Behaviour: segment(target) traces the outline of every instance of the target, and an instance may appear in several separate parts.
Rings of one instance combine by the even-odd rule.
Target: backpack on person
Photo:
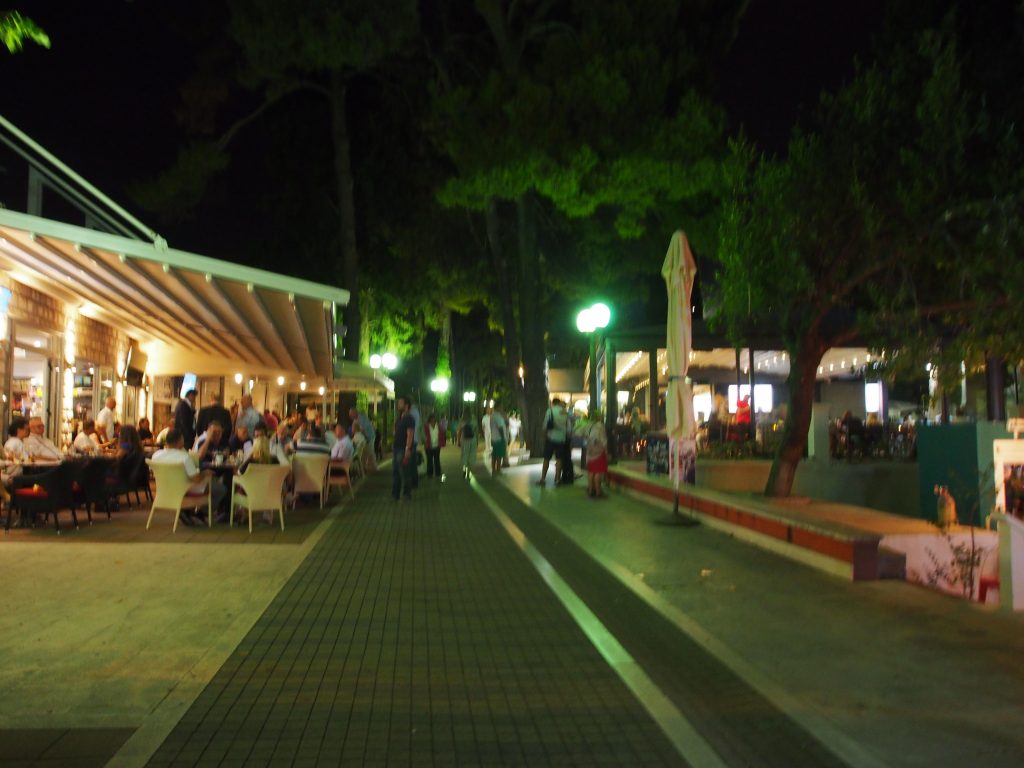
[[[475,436],[474,428],[472,422],[466,422],[463,424],[462,431],[462,439],[473,439]]]

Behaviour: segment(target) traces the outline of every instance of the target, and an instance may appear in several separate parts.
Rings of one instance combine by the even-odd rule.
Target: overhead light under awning
[[[20,213],[0,209],[0,267],[13,272],[12,276],[52,295],[70,305],[79,304],[83,313],[116,327],[143,342],[162,342],[180,359],[190,357],[209,366],[243,365],[250,372],[301,374],[329,379],[334,371],[335,308],[349,302],[349,292],[342,289]]]

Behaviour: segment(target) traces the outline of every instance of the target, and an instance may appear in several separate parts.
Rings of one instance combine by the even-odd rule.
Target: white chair
[[[347,486],[350,493],[350,497],[354,500],[355,496],[354,491],[353,471],[355,466],[355,458],[349,461],[343,460],[331,460],[329,467],[328,484],[327,496],[330,498],[331,489],[336,486]],[[338,470],[344,471],[344,474],[337,474]]]
[[[288,465],[268,464],[250,464],[244,474],[234,476],[232,486],[230,525],[233,526],[236,505],[248,509],[249,532],[252,533],[253,525],[253,510],[279,512],[281,529],[284,530],[283,498],[284,482],[292,468]]]
[[[353,483],[356,479],[364,478],[366,474],[365,468],[366,452],[366,442],[361,442],[355,449],[351,462],[351,466],[349,474]]]
[[[330,458],[329,454],[307,453],[300,452],[295,454],[292,460],[292,469],[294,481],[292,506],[293,510],[299,495],[303,493],[317,493],[320,498],[320,508],[322,509],[326,500],[328,468],[330,464]]]
[[[163,463],[145,460],[154,476],[156,488],[152,507],[145,527],[148,531],[156,509],[173,509],[175,513],[172,531],[176,531],[182,508],[197,509],[206,505],[208,526],[212,526],[213,511],[212,502],[212,480],[207,480],[205,492],[196,493],[191,490],[192,481],[185,472],[184,465],[176,463]]]

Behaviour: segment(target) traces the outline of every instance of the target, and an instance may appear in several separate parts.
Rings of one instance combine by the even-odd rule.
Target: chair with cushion
[[[297,452],[293,457],[292,466],[294,481],[292,509],[294,509],[298,496],[303,493],[310,494],[316,493],[320,499],[320,508],[322,509],[326,500],[328,468],[330,464],[330,456],[325,454]]]
[[[76,460],[77,470],[75,480],[72,487],[74,507],[83,505],[87,511],[91,524],[93,511],[98,511],[98,505],[103,504],[108,520],[111,516],[107,479],[113,460],[106,457],[92,457]]]
[[[136,503],[140,503],[138,491],[139,487],[137,479],[145,465],[145,454],[140,452],[133,456],[128,456],[118,461],[114,469],[114,475],[107,480],[107,488],[109,496],[114,499],[116,504],[119,504],[121,495],[125,496],[126,503],[131,507],[131,493],[135,491]]]
[[[292,469],[290,465],[266,464],[250,464],[244,473],[233,477],[232,486],[230,525],[234,525],[234,514],[236,506],[242,506],[248,510],[249,533],[253,532],[253,511],[277,511],[280,516],[281,529],[284,530],[284,483]]]
[[[155,510],[159,508],[174,510],[175,514],[172,531],[176,531],[182,508],[197,509],[206,506],[208,526],[212,526],[213,511],[212,502],[212,484],[208,480],[205,491],[195,492],[191,490],[192,481],[185,472],[184,465],[176,463],[162,463],[145,460],[155,478],[155,491],[153,503],[145,528],[149,529]]]
[[[353,482],[358,479],[365,477],[365,464],[367,455],[366,452],[366,442],[361,442],[355,449],[351,462],[350,475]]]
[[[75,527],[79,526],[73,503],[72,492],[73,476],[77,468],[70,462],[64,462],[48,471],[17,476],[14,481],[14,491],[9,505],[5,529],[10,530],[12,508],[16,508],[23,520],[29,514],[34,522],[35,516],[41,513],[47,516],[52,513],[57,533],[61,532],[58,515],[59,510],[66,509],[70,510]]]
[[[354,480],[353,478],[357,461],[355,455],[351,461],[339,460],[331,460],[329,467],[328,484],[327,496],[330,497],[331,489],[336,486],[346,487],[349,489],[350,497],[354,500],[355,496],[354,491]]]

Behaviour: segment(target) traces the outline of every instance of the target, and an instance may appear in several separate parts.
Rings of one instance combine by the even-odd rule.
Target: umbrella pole
[[[672,515],[667,520],[659,521],[661,525],[677,527],[696,527],[700,522],[691,514],[684,515],[680,511],[680,502],[678,484],[680,449],[678,444],[672,444],[669,451],[670,465],[670,477],[673,481],[674,492],[673,496],[674,500]]]

